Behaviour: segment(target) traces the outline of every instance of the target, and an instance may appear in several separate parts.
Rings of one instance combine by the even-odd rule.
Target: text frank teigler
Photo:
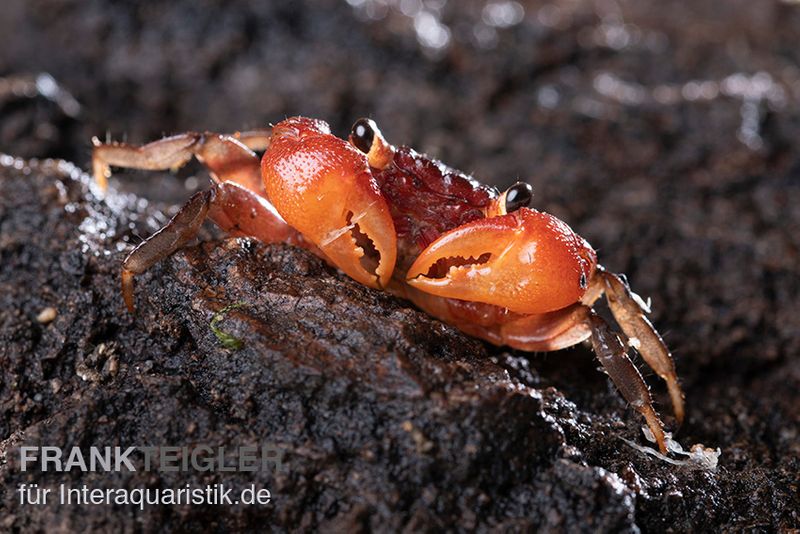
[[[23,472],[106,472],[111,473],[145,471],[171,473],[191,471],[225,473],[258,472],[286,473],[288,469],[282,448],[269,444],[257,446],[220,447],[199,444],[189,447],[153,446],[66,448],[51,446],[19,446],[19,469]],[[64,505],[87,505],[91,504],[132,505],[142,509],[147,505],[267,505],[273,499],[270,490],[251,483],[235,489],[225,483],[212,483],[201,485],[187,483],[176,487],[109,487],[105,484],[101,487],[63,483],[50,487],[42,487],[37,482],[18,485],[16,491],[19,505],[45,505],[54,503]]]

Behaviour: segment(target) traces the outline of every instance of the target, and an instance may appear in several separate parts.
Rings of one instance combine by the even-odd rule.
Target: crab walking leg
[[[618,276],[603,270],[598,272],[606,287],[606,298],[613,315],[625,334],[629,339],[648,365],[666,382],[676,418],[679,424],[684,420],[684,396],[677,377],[674,361],[663,340],[645,315],[648,311],[632,293],[627,284]]]
[[[136,247],[123,262],[121,277],[123,299],[129,311],[133,313],[135,309],[133,280],[135,275],[143,273],[153,265],[176,251],[189,241],[196,236],[207,215],[212,194],[211,189],[194,194],[172,219],[167,224]]]
[[[272,130],[270,129],[253,129],[255,130],[250,130],[238,132],[226,136],[234,139],[253,151],[263,152],[269,147]]]
[[[592,344],[597,357],[607,374],[626,400],[630,404],[644,417],[658,444],[659,448],[664,455],[668,453],[662,422],[654,410],[649,390],[638,370],[627,355],[627,348],[616,334],[612,332],[607,323],[590,310],[588,319],[592,332]]]
[[[103,144],[95,137],[92,141],[94,145],[92,160],[94,178],[100,187],[105,190],[111,173],[110,166],[148,170],[175,170],[183,166],[194,156],[209,170],[215,182],[219,183],[224,181],[235,182],[259,194],[264,192],[258,156],[241,141],[233,137],[219,134],[189,132],[169,137],[140,146],[118,143]],[[240,134],[246,140],[258,148],[267,142],[262,133]]]
[[[278,242],[286,242],[314,250],[312,245],[305,242],[299,234],[282,220],[267,201],[251,191],[231,182],[224,182],[214,185],[211,189],[196,193],[165,226],[136,247],[124,261],[121,275],[123,298],[129,311],[134,313],[134,276],[142,273],[158,262],[175,252],[196,236],[205,219],[210,219],[225,231],[233,235],[253,237],[265,243]]]

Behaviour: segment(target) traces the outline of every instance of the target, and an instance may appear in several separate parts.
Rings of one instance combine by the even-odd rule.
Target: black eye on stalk
[[[354,146],[365,154],[369,152],[372,146],[375,134],[375,126],[373,121],[365,118],[361,118],[354,123],[351,130],[350,139]]]
[[[533,197],[532,189],[531,185],[523,182],[518,182],[507,189],[505,197],[505,204],[506,212],[509,213],[513,212],[523,207],[528,207]]]

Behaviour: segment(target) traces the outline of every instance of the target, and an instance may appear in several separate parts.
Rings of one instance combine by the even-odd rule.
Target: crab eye
[[[505,194],[505,205],[506,213],[511,213],[523,207],[528,207],[533,197],[532,189],[531,185],[523,182],[517,182],[508,189]]]
[[[376,128],[375,124],[372,120],[365,118],[361,118],[354,123],[351,130],[350,139],[353,145],[363,153],[369,153],[372,146],[375,135]]]

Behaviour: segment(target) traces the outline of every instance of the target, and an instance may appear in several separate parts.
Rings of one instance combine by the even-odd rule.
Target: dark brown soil
[[[0,151],[19,157],[62,157],[79,165],[5,158],[0,161],[0,455],[0,530],[174,531],[264,526],[342,531],[491,530],[613,531],[774,530],[800,528],[800,124],[800,6],[790,2],[630,2],[549,7],[525,2],[522,22],[495,30],[480,19],[504,13],[476,1],[446,3],[440,21],[450,29],[449,47],[438,53],[418,43],[412,20],[396,8],[374,20],[376,2],[240,2],[179,1],[166,3],[11,0],[0,15],[0,71],[33,88],[38,72],[48,72],[82,104],[79,114],[61,100],[0,91]],[[535,206],[560,216],[591,241],[607,268],[627,273],[634,289],[653,300],[653,319],[673,350],[687,395],[688,419],[676,436],[684,446],[699,442],[723,451],[716,472],[670,465],[636,451],[619,438],[644,444],[640,419],[624,404],[585,347],[541,355],[511,354],[466,337],[391,297],[361,287],[300,250],[213,238],[173,256],[138,280],[139,314],[125,314],[118,291],[118,265],[131,244],[155,230],[195,186],[196,165],[178,174],[119,173],[112,185],[153,201],[114,192],[104,202],[92,196],[84,174],[93,134],[140,142],[182,130],[233,130],[266,124],[294,113],[325,118],[340,135],[361,115],[373,116],[392,142],[409,144],[499,186],[524,178],[534,186]],[[22,473],[16,448],[21,445],[102,446],[214,444],[229,446],[276,443],[287,449],[288,473]],[[214,483],[267,486],[275,496],[269,506],[20,506],[16,489],[22,483],[110,488],[177,487]],[[218,325],[244,343],[240,350],[225,349],[209,327],[215,313],[237,303]],[[659,378],[647,373],[668,426],[673,424]],[[54,322],[41,324],[36,316],[48,306],[58,310]]]

